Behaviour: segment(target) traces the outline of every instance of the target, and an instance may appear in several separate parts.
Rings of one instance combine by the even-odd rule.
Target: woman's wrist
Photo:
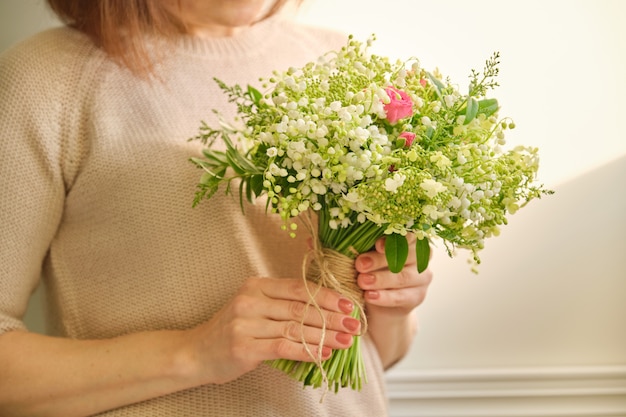
[[[379,312],[376,315],[368,316],[368,332],[377,349],[379,355],[384,368],[387,369],[392,366],[404,357],[408,352],[415,336],[417,334],[418,322],[416,313],[412,312],[407,315],[398,315],[391,312]],[[394,343],[388,343],[391,339]]]

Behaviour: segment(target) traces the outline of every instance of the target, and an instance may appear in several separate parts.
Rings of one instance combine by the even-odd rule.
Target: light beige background
[[[558,194],[534,203],[514,216],[500,237],[487,242],[479,275],[470,274],[463,255],[452,261],[438,248],[431,266],[437,275],[425,304],[420,308],[421,332],[409,356],[389,374],[392,414],[399,416],[626,416],[626,149],[625,118],[626,30],[622,22],[626,12],[626,2],[619,0],[531,0],[514,2],[443,0],[434,1],[410,0],[315,0],[307,2],[297,17],[303,21],[338,28],[363,39],[373,32],[378,36],[375,51],[396,57],[417,56],[428,69],[437,67],[464,88],[471,68],[479,69],[494,50],[502,55],[500,87],[495,93],[502,105],[502,114],[514,117],[518,127],[509,135],[509,143],[538,145],[542,156],[541,179]],[[38,0],[0,0],[0,50],[40,29],[56,24]],[[36,298],[27,319],[34,330],[41,331]]]

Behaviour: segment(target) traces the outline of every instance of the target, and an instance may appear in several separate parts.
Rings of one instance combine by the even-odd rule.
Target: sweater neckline
[[[233,36],[213,37],[200,37],[188,35],[183,35],[173,40],[174,49],[184,54],[209,57],[221,57],[228,56],[235,57],[255,55],[260,53],[266,45],[271,44],[272,40],[279,34],[276,28],[284,18],[278,16],[274,16],[258,22],[240,31]]]

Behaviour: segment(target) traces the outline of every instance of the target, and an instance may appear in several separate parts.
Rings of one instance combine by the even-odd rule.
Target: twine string
[[[321,308],[315,298],[323,286],[336,291],[351,302],[358,313],[361,324],[361,330],[359,337],[367,332],[367,320],[365,314],[363,291],[357,285],[357,273],[354,267],[354,259],[330,248],[323,247],[321,242],[315,231],[311,211],[300,217],[313,239],[313,248],[304,258],[302,268],[302,275],[309,298],[306,305],[305,312],[301,321],[301,338],[306,351],[319,369],[322,376],[322,382],[324,386],[324,397],[329,385],[328,376],[322,364],[322,349],[326,335],[326,321]],[[322,333],[317,351],[317,355],[312,352],[304,338],[304,318],[309,307],[313,307],[319,315],[322,321]],[[312,288],[306,281],[317,284]]]

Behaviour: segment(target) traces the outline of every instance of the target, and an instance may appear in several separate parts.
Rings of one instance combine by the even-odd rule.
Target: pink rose
[[[416,136],[415,133],[409,132],[403,132],[397,137],[400,139],[404,139],[404,147],[409,148],[412,144]]]
[[[390,99],[389,103],[384,105],[384,109],[386,113],[387,119],[391,124],[395,124],[399,120],[407,117],[413,115],[413,103],[409,96],[404,92],[392,87],[387,87],[385,90]]]

